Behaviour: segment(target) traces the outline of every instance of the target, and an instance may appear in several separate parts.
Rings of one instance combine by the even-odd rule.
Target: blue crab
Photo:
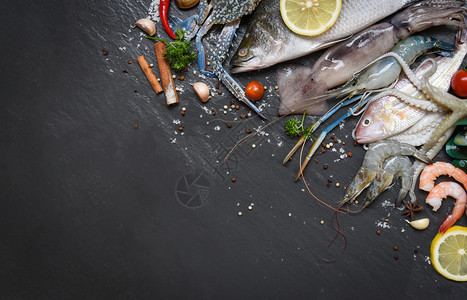
[[[261,0],[211,0],[209,4],[206,0],[201,0],[199,4],[198,14],[176,24],[180,28],[185,31],[185,36],[188,41],[196,37],[196,45],[198,52],[198,65],[201,72],[205,75],[213,77],[218,77],[235,97],[247,105],[263,118],[266,119],[264,115],[246,96],[243,88],[227,73],[222,64],[225,60],[236,31],[239,26],[242,16],[252,13]],[[210,29],[215,24],[225,24],[223,29],[219,37],[218,45],[214,53],[213,72],[206,70],[206,56],[204,48],[201,41],[203,37]]]

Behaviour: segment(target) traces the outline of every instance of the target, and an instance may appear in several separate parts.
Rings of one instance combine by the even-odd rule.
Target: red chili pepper
[[[175,39],[176,37],[169,25],[168,20],[168,11],[170,3],[170,0],[161,0],[160,2],[159,11],[161,22],[165,30],[169,35],[171,37]]]

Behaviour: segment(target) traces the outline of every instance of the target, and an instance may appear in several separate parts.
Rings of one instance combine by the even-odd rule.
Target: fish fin
[[[351,35],[335,40],[322,44],[320,44],[319,49],[324,49],[334,45],[338,43],[346,40],[351,38],[354,35]]]

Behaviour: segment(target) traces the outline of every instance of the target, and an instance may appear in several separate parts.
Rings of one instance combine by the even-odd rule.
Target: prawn
[[[379,196],[380,193],[389,188],[391,184],[395,182],[397,178],[401,177],[401,189],[399,193],[398,197],[396,201],[396,205],[406,196],[409,190],[411,182],[411,171],[412,163],[410,159],[406,156],[394,156],[385,160],[384,164],[380,173],[376,177],[370,186],[364,202],[362,208],[366,207]]]
[[[349,201],[353,201],[373,180],[380,171],[382,167],[382,165],[386,158],[397,155],[410,155],[426,163],[431,163],[431,159],[419,151],[411,145],[388,140],[383,140],[376,143],[371,143],[365,156],[361,167],[350,184],[344,197],[340,204],[342,205]]]
[[[419,189],[430,192],[433,189],[436,178],[442,175],[447,175],[453,178],[462,183],[465,188],[467,188],[467,174],[462,170],[453,166],[452,164],[445,162],[436,162],[436,163],[426,166],[422,172],[420,176]]]
[[[461,217],[464,212],[466,208],[467,200],[467,195],[463,187],[457,183],[448,181],[446,182],[442,182],[436,185],[430,192],[426,199],[426,203],[433,207],[433,211],[437,211],[441,205],[442,199],[449,196],[457,200],[451,214],[447,217],[439,228],[439,232],[443,233],[447,230]]]

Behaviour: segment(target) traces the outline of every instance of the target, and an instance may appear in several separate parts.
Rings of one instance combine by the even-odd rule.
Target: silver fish
[[[358,143],[370,143],[396,135],[402,134],[426,115],[428,112],[422,108],[413,107],[393,96],[388,96],[377,99],[370,104],[358,123],[355,132],[355,137]],[[457,43],[458,49],[452,57],[443,57],[437,58],[437,71],[430,77],[429,82],[434,86],[446,91],[449,89],[451,76],[458,70],[467,54],[467,35],[467,30],[464,30],[461,39],[461,43]],[[400,90],[409,95],[422,99],[426,99],[421,92],[414,87],[405,76],[397,83],[395,88]],[[419,77],[426,73],[431,64],[427,63],[420,67],[416,73]],[[436,113],[430,117],[435,117]]]
[[[343,0],[340,14],[335,24],[327,31],[317,36],[311,37],[296,34],[289,30],[283,21],[280,13],[278,0],[263,0],[257,8],[247,31],[237,51],[231,61],[235,73],[265,68],[281,62],[297,58],[330,46],[344,39],[374,23],[392,14],[415,0]]]

